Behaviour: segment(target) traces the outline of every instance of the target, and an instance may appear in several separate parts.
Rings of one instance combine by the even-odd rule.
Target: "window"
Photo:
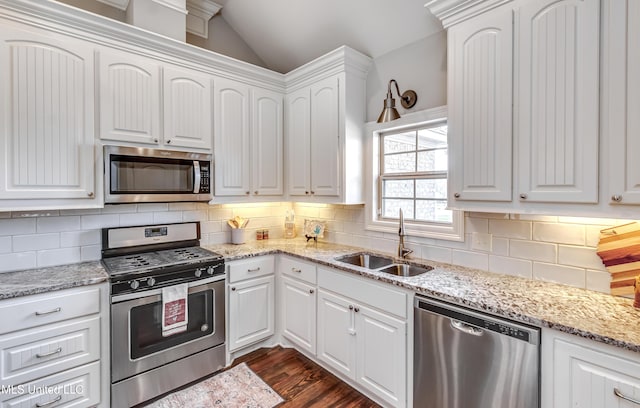
[[[398,219],[399,209],[402,208],[405,220],[411,220],[418,222],[452,224],[452,210],[447,210],[447,168],[448,164],[447,137],[447,128],[446,121],[398,131],[380,133],[379,198],[379,217],[383,219]]]
[[[398,210],[402,208],[405,221],[405,233],[410,236],[459,241],[464,241],[464,211],[447,210],[448,144],[447,107],[436,108],[405,114],[400,119],[386,123],[367,123],[367,132],[371,138],[368,145],[367,182],[367,200],[365,206],[365,226],[367,230],[393,234],[398,234]]]

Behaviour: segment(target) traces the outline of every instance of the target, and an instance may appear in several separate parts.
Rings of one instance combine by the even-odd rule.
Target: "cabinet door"
[[[553,377],[553,408],[571,407],[576,408],[621,408],[632,407],[637,405],[617,395],[616,390],[625,397],[640,401],[640,366],[626,359],[621,358],[556,339],[553,344]]]
[[[220,78],[216,80],[214,85],[215,105],[214,118],[215,132],[214,136],[215,146],[214,150],[215,158],[215,195],[226,196],[246,195],[250,194],[250,162],[249,95],[249,87],[241,83]]]
[[[311,155],[310,134],[311,126],[310,121],[311,108],[310,91],[308,88],[304,88],[288,95],[286,99],[287,147],[287,159],[288,191],[289,195],[295,195],[300,196],[309,195],[311,190],[310,181],[310,159]]]
[[[310,193],[314,195],[331,196],[338,196],[340,191],[340,164],[339,97],[338,78],[332,77],[319,82],[311,86],[310,146],[311,180],[311,188]]]
[[[609,193],[612,204],[640,204],[640,161],[637,156],[640,151],[640,90],[640,20],[640,2],[633,0],[606,1],[607,12],[606,17],[604,49],[604,92],[603,114],[604,128],[608,141],[610,174],[609,181]]]
[[[356,334],[353,309],[353,303],[348,299],[336,296],[322,290],[318,290],[318,307],[317,316],[318,320],[317,335],[317,358],[350,378],[355,380],[356,346]]]
[[[448,29],[449,77],[448,85],[449,105],[448,133],[449,137],[449,202],[452,207],[456,207],[456,201],[470,200],[481,201],[512,201],[512,62],[513,30],[511,8],[503,7]]]
[[[94,57],[91,45],[82,41],[47,32],[24,31],[7,23],[0,32],[0,174],[0,199],[52,199],[56,198],[85,199],[94,197],[95,170],[94,163]]]
[[[274,276],[266,277],[248,280],[230,285],[229,298],[229,351],[233,351],[253,343],[266,339],[274,334]]]
[[[283,308],[282,312],[283,326],[283,336],[292,341],[309,353],[315,356],[316,348],[316,302],[315,287],[306,284],[287,277],[282,277],[283,286]]]
[[[160,140],[160,84],[159,65],[151,60],[142,58],[131,54],[118,53],[105,51],[99,54],[99,86],[100,138],[105,139],[137,143],[147,143],[158,144]]]
[[[516,91],[517,97],[518,127],[519,196],[521,200],[543,202],[598,203],[599,76],[599,22],[600,0],[543,0],[532,2],[526,2],[516,11],[515,26],[518,34]]]
[[[212,126],[211,122],[212,114],[211,106],[212,92],[212,80],[209,76],[190,70],[173,67],[165,67],[163,73],[164,117],[164,143],[169,146],[192,148],[211,150],[212,144]]]
[[[392,406],[397,407],[404,407],[406,403],[406,352],[407,348],[406,339],[406,323],[397,319],[360,305],[355,305],[355,321],[357,345],[357,381],[369,389]]]
[[[283,128],[282,124],[283,118],[282,108],[283,104],[283,98],[281,94],[261,89],[256,87],[252,92],[252,127],[251,131],[252,149],[252,176],[253,193],[263,195],[283,195]]]

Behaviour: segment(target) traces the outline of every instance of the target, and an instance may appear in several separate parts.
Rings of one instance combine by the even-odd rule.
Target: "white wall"
[[[258,56],[224,19],[224,15],[216,15],[209,21],[208,30],[208,39],[187,33],[187,43],[216,52],[221,54],[259,66],[266,67],[265,63],[261,60]]]
[[[394,89],[393,94],[396,99],[396,106],[401,116],[406,112],[413,112],[446,105],[447,58],[446,51],[446,31],[440,32],[374,59],[367,78],[367,122],[376,121],[383,107],[383,102],[386,97],[388,83],[390,79],[394,79],[399,83],[400,93],[412,88],[418,94],[417,104],[409,110],[403,109]]]

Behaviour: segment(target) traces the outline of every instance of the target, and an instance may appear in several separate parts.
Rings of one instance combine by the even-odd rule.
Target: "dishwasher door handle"
[[[465,333],[476,336],[482,336],[484,332],[483,330],[470,325],[469,325],[457,320],[451,319],[451,326],[456,329]]]

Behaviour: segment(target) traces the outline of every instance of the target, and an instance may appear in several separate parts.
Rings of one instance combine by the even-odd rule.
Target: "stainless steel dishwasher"
[[[540,329],[487,315],[457,306],[427,298],[416,297],[414,304],[414,393],[413,408],[539,408],[539,361]]]

